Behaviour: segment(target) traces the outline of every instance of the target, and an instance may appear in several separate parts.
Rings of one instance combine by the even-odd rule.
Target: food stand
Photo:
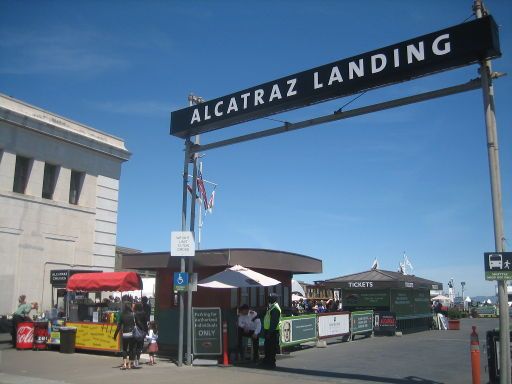
[[[124,292],[142,289],[142,279],[136,272],[102,272],[100,273],[82,273],[75,274],[69,278],[66,287],[69,299],[69,321],[65,321],[67,327],[73,327],[77,329],[75,345],[76,349],[116,352],[121,350],[120,335],[114,340],[113,338],[117,325],[121,303],[94,302],[88,297],[88,293],[95,292]]]

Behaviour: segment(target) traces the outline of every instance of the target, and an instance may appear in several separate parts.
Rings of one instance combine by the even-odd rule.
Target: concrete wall
[[[106,270],[114,270],[119,184],[122,162],[129,158],[129,154],[116,138],[110,139],[104,134],[60,117],[51,118],[52,114],[0,95],[0,265],[0,314],[9,314],[15,311],[19,294],[26,294],[29,302],[38,301],[42,310],[49,309],[51,301],[50,270],[71,268]],[[16,156],[23,156],[31,159],[30,173],[25,194],[13,192]],[[57,179],[52,200],[42,198],[43,177],[45,161],[57,166]],[[79,200],[77,205],[69,203],[71,170],[85,173]],[[115,155],[108,154],[109,145]],[[124,158],[116,155],[124,152]]]

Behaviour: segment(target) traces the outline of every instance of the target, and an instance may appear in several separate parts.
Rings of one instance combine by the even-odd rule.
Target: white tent
[[[279,281],[240,265],[236,265],[223,271],[208,277],[198,282],[198,286],[212,288],[232,288],[263,287],[272,286],[282,283]]]
[[[292,283],[291,288],[292,294],[296,294],[300,296],[305,297],[306,296],[305,292],[303,288],[296,280],[292,279]]]
[[[296,301],[297,302],[301,300],[299,299],[306,299],[306,297],[293,293],[292,296],[292,301]]]

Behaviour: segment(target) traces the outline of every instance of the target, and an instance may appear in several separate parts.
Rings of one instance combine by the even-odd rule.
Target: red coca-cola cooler
[[[34,323],[34,342],[33,346],[34,350],[43,350],[47,349],[48,335],[48,322],[43,322],[39,321]]]
[[[16,347],[18,350],[33,349],[34,341],[34,322],[22,322],[18,324],[17,328]]]

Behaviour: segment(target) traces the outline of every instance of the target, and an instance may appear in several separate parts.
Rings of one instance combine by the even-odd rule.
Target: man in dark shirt
[[[276,356],[279,345],[279,334],[281,315],[281,308],[277,302],[278,296],[274,293],[269,294],[268,302],[269,302],[267,311],[265,315],[263,324],[265,340],[265,357],[260,367],[268,369],[274,369],[276,366]]]

